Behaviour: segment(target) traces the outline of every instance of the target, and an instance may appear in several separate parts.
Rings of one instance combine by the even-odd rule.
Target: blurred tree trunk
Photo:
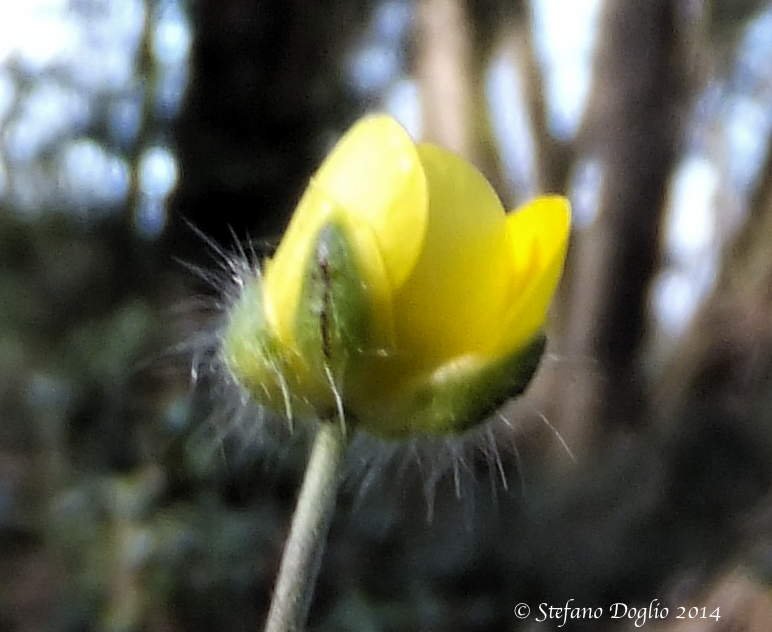
[[[758,188],[749,205],[749,212],[743,227],[724,253],[723,267],[714,291],[695,317],[689,331],[672,355],[671,365],[663,372],[658,384],[656,406],[659,417],[666,422],[688,415],[693,410],[710,410],[712,415],[725,415],[739,423],[772,422],[772,330],[772,221],[772,148],[770,148],[760,175]]]
[[[648,287],[658,263],[661,215],[670,174],[675,160],[688,84],[684,70],[683,41],[676,0],[652,0],[648,2],[607,2],[598,48],[594,85],[580,145],[585,154],[599,157],[604,168],[598,219],[577,241],[571,272],[564,352],[570,356],[596,359],[596,365],[563,384],[558,413],[562,430],[570,444],[581,451],[596,430],[607,424],[627,427],[645,417],[644,381],[641,372],[639,350],[645,323]]]
[[[417,44],[416,71],[420,88],[424,139],[433,142],[474,161],[476,157],[474,127],[475,113],[475,87],[472,75],[473,58],[474,54],[469,21],[463,3],[458,0],[422,0],[418,7],[416,40]]]
[[[415,38],[415,73],[420,88],[423,128],[422,139],[442,146],[463,156],[479,168],[508,205],[510,201],[504,193],[506,189],[499,144],[491,125],[486,80],[492,58],[498,51],[496,44],[508,30],[507,26],[518,22],[523,18],[522,4],[494,0],[484,3],[467,2],[463,0],[422,0],[417,7]]]
[[[568,184],[568,177],[574,156],[571,145],[556,138],[548,128],[548,114],[542,70],[537,57],[535,35],[533,31],[533,21],[524,16],[519,28],[511,35],[524,77],[524,88],[527,111],[531,124],[535,147],[535,161],[538,180],[535,184],[537,193],[566,193]]]
[[[193,240],[179,215],[191,221],[219,243],[230,243],[229,226],[241,237],[246,233],[272,236],[280,232],[305,185],[306,179],[323,155],[328,141],[352,122],[360,107],[347,80],[345,69],[346,51],[365,23],[371,3],[366,0],[346,0],[330,6],[293,0],[268,0],[260,3],[243,0],[195,3],[192,15],[196,36],[193,54],[191,86],[184,111],[176,127],[182,178],[174,200],[177,212],[166,234],[168,243],[191,242],[201,252],[200,240]]]

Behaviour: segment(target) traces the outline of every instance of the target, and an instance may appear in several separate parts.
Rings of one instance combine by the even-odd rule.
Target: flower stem
[[[304,628],[319,569],[327,535],[334,511],[344,450],[347,443],[345,428],[339,422],[321,422],[315,438],[284,551],[272,601],[264,632],[301,632]]]

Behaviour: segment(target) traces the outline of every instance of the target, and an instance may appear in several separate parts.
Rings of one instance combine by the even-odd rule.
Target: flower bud
[[[363,119],[342,138],[310,183],[273,258],[265,263],[263,275],[244,280],[242,292],[231,307],[223,334],[222,354],[229,371],[256,401],[287,416],[327,418],[343,413],[349,423],[383,436],[458,433],[482,421],[498,404],[524,390],[535,371],[544,346],[543,324],[562,269],[569,231],[570,209],[564,197],[544,196],[507,215],[485,177],[460,158],[431,144],[415,144],[396,122],[382,115]]]

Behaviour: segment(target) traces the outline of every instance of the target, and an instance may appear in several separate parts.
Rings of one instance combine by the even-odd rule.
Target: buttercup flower
[[[223,357],[229,370],[258,402],[288,416],[331,418],[343,413],[349,423],[384,436],[455,433],[481,422],[494,407],[525,389],[537,365],[544,346],[543,324],[564,263],[571,214],[567,199],[556,196],[540,197],[507,215],[491,186],[475,168],[457,156],[429,143],[416,144],[392,118],[372,115],[358,122],[340,141],[314,175],[273,258],[266,261],[262,275],[244,280],[242,292],[231,308],[223,336]]]

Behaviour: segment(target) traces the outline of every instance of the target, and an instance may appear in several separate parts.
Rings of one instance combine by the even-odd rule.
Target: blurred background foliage
[[[346,0],[335,3],[232,0],[10,0],[0,3],[0,629],[12,631],[252,630],[265,614],[305,455],[302,443],[267,438],[207,371],[194,390],[191,366],[205,367],[212,350],[217,294],[183,264],[216,271],[217,258],[207,240],[234,251],[237,241],[272,242],[280,233],[310,173],[340,132],[367,110],[389,110],[416,136],[440,142],[476,161],[511,207],[538,192],[566,192],[575,205],[575,230],[566,275],[552,314],[550,350],[527,397],[504,408],[508,424],[494,425],[502,466],[486,450],[464,449],[455,469],[436,471],[410,456],[424,447],[358,446],[351,460],[387,461],[343,490],[309,625],[315,630],[542,630],[512,616],[514,603],[646,604],[651,600],[721,608],[722,623],[666,621],[650,628],[768,630],[772,615],[772,178],[772,5],[760,0],[480,0]],[[630,629],[630,622],[604,621],[564,629]],[[428,522],[426,484],[434,490]]]

